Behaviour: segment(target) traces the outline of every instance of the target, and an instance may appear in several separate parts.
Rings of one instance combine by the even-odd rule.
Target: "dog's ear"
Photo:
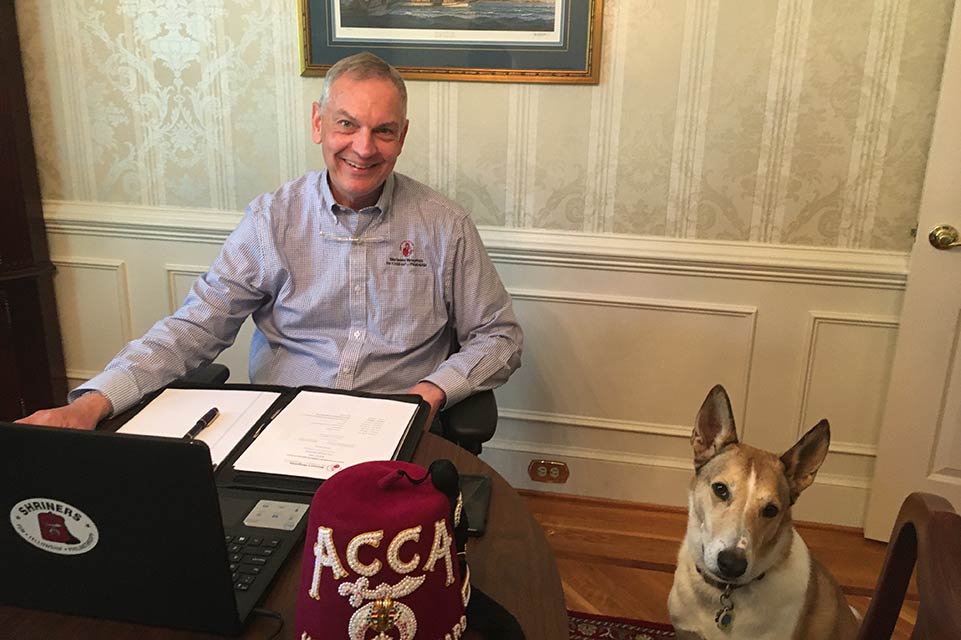
[[[812,484],[818,471],[828,452],[830,441],[830,429],[828,421],[823,419],[812,428],[789,450],[783,454],[780,458],[785,470],[785,475],[789,483],[791,505],[795,502],[802,491]]]
[[[738,442],[732,411],[729,398],[723,386],[717,385],[710,390],[697,415],[694,429],[691,436],[691,443],[694,453],[695,470],[699,470],[704,464],[718,453],[726,446]]]

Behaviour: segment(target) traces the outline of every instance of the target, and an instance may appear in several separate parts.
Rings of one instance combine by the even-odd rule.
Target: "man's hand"
[[[434,384],[426,381],[421,381],[407,392],[407,393],[419,395],[429,404],[431,408],[424,428],[425,432],[429,430],[437,413],[446,401],[446,394],[441,388]]]
[[[17,421],[19,423],[90,430],[94,429],[100,420],[112,413],[112,406],[109,400],[99,392],[93,391],[81,396],[71,404],[57,408],[40,410],[28,416]]]

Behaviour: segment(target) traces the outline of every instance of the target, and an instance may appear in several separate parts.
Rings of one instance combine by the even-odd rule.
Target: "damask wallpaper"
[[[479,225],[903,251],[910,248],[938,91],[951,12],[952,0],[605,0],[601,83],[596,86],[553,86],[410,81],[411,132],[397,169],[434,186],[471,209]],[[308,138],[310,108],[322,81],[299,77],[296,0],[16,0],[43,196],[47,199],[242,210],[252,197],[323,163],[320,152]]]

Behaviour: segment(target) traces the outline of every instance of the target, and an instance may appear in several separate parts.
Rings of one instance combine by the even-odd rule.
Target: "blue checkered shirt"
[[[391,174],[376,205],[356,212],[335,204],[324,171],[312,172],[254,200],[207,273],[197,279],[181,308],[124,347],[103,372],[71,392],[71,401],[88,390],[100,390],[112,403],[115,414],[133,405],[144,395],[211,361],[234,341],[243,321],[251,314],[257,327],[251,344],[249,374],[252,383],[324,387],[389,393],[406,391],[419,381],[431,381],[446,392],[448,407],[474,392],[501,385],[520,364],[522,336],[511,302],[466,210],[424,185],[401,174]],[[453,337],[461,348],[450,354]]]

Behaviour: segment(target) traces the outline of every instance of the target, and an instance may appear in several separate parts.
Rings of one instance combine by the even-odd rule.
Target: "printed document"
[[[120,428],[117,432],[183,438],[202,416],[215,406],[220,414],[195,437],[208,445],[214,467],[220,464],[279,396],[280,392],[231,389],[191,389],[167,388]]]
[[[326,479],[342,468],[364,461],[393,459],[406,435],[418,408],[418,404],[404,401],[302,390],[268,425],[233,465],[234,470]]]

